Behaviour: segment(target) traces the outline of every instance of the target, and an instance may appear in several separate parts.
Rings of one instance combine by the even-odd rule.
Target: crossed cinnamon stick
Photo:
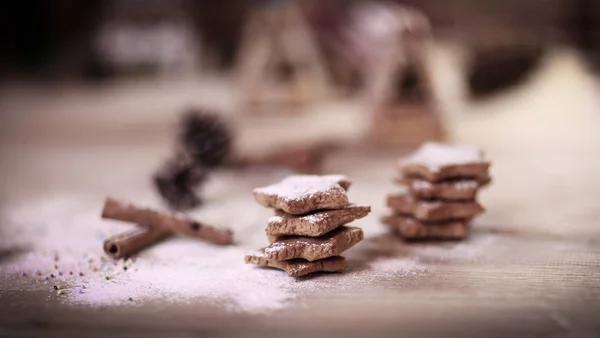
[[[139,224],[141,228],[122,234],[111,237],[104,242],[104,250],[106,254],[115,258],[125,257],[172,235],[179,235],[199,238],[216,244],[225,245],[233,244],[233,234],[232,230],[221,229],[181,216],[157,211],[132,205],[109,197],[105,202],[101,218],[110,219]]]

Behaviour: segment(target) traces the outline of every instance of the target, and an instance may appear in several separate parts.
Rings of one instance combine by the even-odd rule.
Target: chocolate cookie
[[[300,258],[312,261],[339,255],[344,251],[353,246],[365,237],[361,228],[342,226],[322,236],[318,237],[284,236],[280,236],[270,245],[263,249],[266,259],[280,261]]]
[[[311,214],[297,216],[288,214],[280,210],[276,210],[276,216],[269,218],[266,232],[268,236],[294,235],[303,236],[315,237],[323,235],[345,224],[364,217],[371,211],[370,206],[364,205],[351,205],[344,208],[335,210],[323,210],[310,213]]]
[[[267,259],[263,252],[261,251],[253,255],[249,255],[245,256],[245,260],[246,264],[252,264],[280,269],[286,271],[289,276],[296,277],[304,276],[305,275],[316,272],[338,272],[346,269],[348,265],[346,259],[340,256],[333,257],[311,262],[301,259],[297,259],[286,261],[278,261]]]
[[[466,202],[430,201],[417,200],[409,195],[393,195],[387,197],[387,206],[391,208],[395,213],[413,217],[418,220],[432,222],[453,219],[469,219],[483,212],[484,208],[478,203],[474,201]]]
[[[485,176],[473,178],[449,180],[438,182],[430,182],[425,180],[400,176],[395,181],[407,186],[411,195],[418,199],[464,200],[473,200],[477,196],[478,189],[490,183],[491,179],[487,174]]]
[[[454,146],[437,143],[427,143],[422,146],[413,154],[399,162],[399,171],[403,176],[420,178],[432,182],[437,182],[441,180],[456,178],[475,177],[479,177],[486,174],[490,164],[484,157],[482,150],[474,147],[461,146]]]
[[[296,215],[305,214],[316,210],[327,209],[337,209],[346,207],[350,204],[346,192],[351,183],[344,175],[326,175],[322,176],[312,175],[295,175],[287,178],[276,184],[261,188],[254,189],[253,193],[256,201],[266,207],[280,209],[286,213]]]
[[[382,221],[385,225],[401,237],[408,240],[429,239],[463,239],[468,235],[469,229],[469,222],[466,220],[456,220],[444,222],[432,223],[425,223],[406,216],[396,215],[391,215],[383,217]]]

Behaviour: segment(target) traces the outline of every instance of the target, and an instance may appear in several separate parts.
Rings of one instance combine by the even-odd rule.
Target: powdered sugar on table
[[[365,261],[365,249],[372,253],[380,249],[372,240],[383,233],[373,223],[374,230],[346,256],[350,263],[350,268],[342,274],[324,274],[299,281],[278,270],[264,269],[244,264],[244,255],[253,248],[264,244],[264,220],[270,211],[245,200],[234,200],[205,207],[202,219],[221,220],[223,226],[232,227],[241,240],[239,245],[227,247],[219,246],[192,239],[172,238],[141,253],[138,257],[127,260],[111,260],[102,253],[102,241],[108,236],[130,229],[132,225],[118,222],[101,220],[99,216],[102,201],[88,196],[64,195],[12,207],[0,213],[3,234],[0,238],[0,246],[3,250],[21,248],[23,252],[0,262],[0,283],[21,289],[21,294],[33,290],[48,290],[50,296],[69,304],[81,304],[91,306],[139,306],[148,301],[182,303],[199,302],[206,305],[222,307],[234,312],[263,313],[302,303],[293,301],[300,297],[313,297],[322,290],[329,292],[348,290],[372,290],[375,281],[406,276],[426,275],[434,269],[426,262],[436,257],[440,259],[456,259],[463,254],[470,259],[482,255],[484,248],[468,243],[440,246],[434,245],[414,246],[408,254],[404,253],[399,256],[383,256]],[[223,210],[233,210],[245,216],[231,218]],[[400,240],[389,238],[402,251],[407,247]],[[53,289],[54,285],[64,287],[60,295]]]

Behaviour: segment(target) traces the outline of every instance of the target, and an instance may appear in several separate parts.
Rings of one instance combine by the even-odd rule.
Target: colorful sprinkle
[[[58,290],[57,293],[57,295],[61,295],[64,294],[64,290]]]
[[[56,285],[53,286],[54,290],[59,290],[59,287]]]
[[[92,270],[94,272],[98,271],[99,270],[95,267],[93,267]]]
[[[50,278],[55,278],[54,274],[50,274]]]
[[[110,280],[110,276],[105,276],[106,281],[107,280]]]
[[[43,274],[41,272],[36,272],[38,273],[35,275],[40,276]]]
[[[80,288],[78,291],[79,294],[83,294],[83,292]]]
[[[128,267],[126,266],[124,266],[123,269],[125,271],[127,271]]]
[[[58,265],[54,264],[56,265],[53,265],[53,269],[57,270],[58,269]]]
[[[132,302],[130,301],[133,301],[133,299],[134,298],[130,297],[129,296],[128,301]]]
[[[83,272],[79,272],[79,276],[82,277],[84,276],[84,273]]]
[[[83,285],[82,284],[81,289],[86,289],[86,287],[87,286]]]
[[[109,267],[107,265],[104,269],[105,271],[109,271]]]
[[[73,272],[71,271],[70,270],[69,275],[73,275]]]
[[[101,273],[98,273],[98,277],[102,278],[103,277]]]
[[[43,277],[44,280],[48,280],[48,277],[46,276]]]
[[[39,272],[39,269],[35,269],[33,273],[36,274],[40,273]]]
[[[21,276],[24,277],[26,276],[26,273],[25,272],[21,272]]]
[[[58,274],[59,276],[63,276],[63,273],[59,271]]]

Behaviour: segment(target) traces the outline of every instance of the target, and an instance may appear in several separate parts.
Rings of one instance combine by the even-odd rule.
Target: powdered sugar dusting
[[[416,190],[420,190],[431,189],[433,186],[433,184],[425,180],[412,180],[410,184],[411,184],[412,188]]]
[[[142,306],[145,301],[184,303],[199,301],[236,312],[255,313],[272,312],[295,304],[298,297],[311,297],[323,290],[370,290],[381,280],[406,276],[421,276],[434,271],[428,261],[455,259],[478,259],[492,240],[446,245],[406,245],[394,238],[387,238],[401,249],[396,256],[364,260],[366,255],[358,246],[371,249],[380,247],[372,239],[381,233],[375,233],[348,253],[350,268],[342,274],[325,274],[313,279],[294,279],[280,270],[259,268],[244,264],[244,254],[263,243],[249,241],[237,246],[222,247],[192,239],[174,238],[148,249],[132,260],[111,260],[102,253],[102,241],[106,236],[131,229],[132,225],[111,221],[102,221],[99,216],[102,201],[79,196],[56,196],[52,199],[4,210],[0,215],[3,226],[0,246],[3,250],[13,249],[22,253],[0,261],[0,279],[8,281],[24,291],[45,289],[54,294],[53,285],[64,286],[63,294],[56,297],[66,303],[93,306]],[[255,238],[244,234],[262,234],[265,216],[270,210],[261,210],[252,203],[240,203],[236,210],[252,217],[247,221],[229,224],[242,239]],[[214,211],[219,215],[223,212],[220,203]]]
[[[461,190],[471,190],[476,189],[479,187],[479,183],[477,181],[473,180],[461,180],[454,182],[452,185],[454,189]]]
[[[277,310],[296,296],[286,288],[294,281],[279,271],[255,269],[244,264],[244,255],[247,250],[244,246],[223,247],[192,239],[172,238],[141,253],[137,259],[124,261],[106,258],[102,250],[102,242],[108,235],[130,230],[134,225],[100,219],[101,202],[78,196],[57,196],[52,199],[4,210],[1,221],[8,226],[3,229],[11,236],[0,236],[0,248],[28,252],[0,262],[0,276],[18,278],[20,285],[28,285],[32,288],[46,288],[52,292],[55,285],[63,287],[61,298],[65,302],[98,306],[130,304],[134,305],[147,300],[162,300],[172,302],[188,302],[199,299],[216,305],[229,304],[232,311],[259,312]]]
[[[316,224],[322,222],[327,216],[327,214],[322,212],[316,212],[298,217],[298,219],[302,219],[301,220],[312,224]],[[285,220],[282,216],[275,215],[277,216],[273,216],[268,219],[268,223],[275,224],[282,224],[286,221]]]
[[[331,210],[318,210],[320,211],[315,211],[308,214],[295,216],[289,215],[286,217],[292,217],[304,222],[311,224],[318,224],[322,222],[326,219],[331,217],[332,214],[329,211]],[[281,216],[277,215],[269,218],[267,223],[278,224],[283,224],[286,220]],[[352,204],[345,209],[370,207],[371,206],[360,204]]]
[[[416,274],[427,270],[425,266],[417,262],[416,260],[408,258],[393,258],[389,259],[379,260],[374,262],[369,266],[374,270],[383,272],[394,273],[399,275]]]
[[[307,215],[301,217],[301,219],[311,224],[316,224],[322,222],[327,216],[327,214],[320,212],[316,213],[315,213]]]
[[[342,175],[325,175],[321,176],[315,175],[294,175],[286,178],[280,182],[266,187],[254,189],[255,194],[256,193],[275,196],[276,195],[287,200],[299,200],[311,197],[318,193],[326,193],[326,192],[338,189],[344,189],[343,186],[347,186],[348,178]]]
[[[468,179],[449,182],[436,183],[432,183],[428,181],[424,180],[415,179],[410,181],[411,187],[415,190],[428,190],[434,188],[435,185],[445,186],[450,187],[457,190],[470,190],[479,188],[479,183],[475,180],[468,180]]]
[[[96,305],[107,305],[123,302],[129,297],[141,300],[161,298],[173,302],[188,302],[200,299],[217,306],[225,301],[231,301],[235,305],[230,309],[251,312],[260,312],[279,309],[295,296],[285,290],[284,286],[288,283],[283,275],[271,270],[260,271],[244,264],[243,259],[244,250],[237,248],[229,248],[218,250],[208,245],[200,245],[194,241],[187,243],[174,243],[157,248],[164,256],[173,257],[167,252],[191,252],[202,255],[198,259],[186,261],[174,260],[155,261],[139,258],[135,265],[137,271],[124,274],[110,283],[100,280],[92,283],[85,295],[71,294],[70,301],[76,303],[84,303]]]
[[[283,223],[284,221],[283,217],[279,216],[272,216],[268,219],[268,223],[279,224]]]
[[[427,166],[431,171],[436,171],[445,166],[451,165],[480,163],[480,162],[484,161],[484,154],[480,148],[469,146],[455,146],[439,143],[429,142],[424,144],[414,153],[405,159],[401,159],[399,163],[401,165],[416,164]]]
[[[423,261],[431,260],[434,261],[475,261],[485,256],[485,253],[492,251],[488,249],[488,247],[495,244],[499,237],[492,235],[486,235],[471,239],[470,239],[465,242],[455,243],[431,243],[415,244],[411,246],[410,255],[418,257]]]

